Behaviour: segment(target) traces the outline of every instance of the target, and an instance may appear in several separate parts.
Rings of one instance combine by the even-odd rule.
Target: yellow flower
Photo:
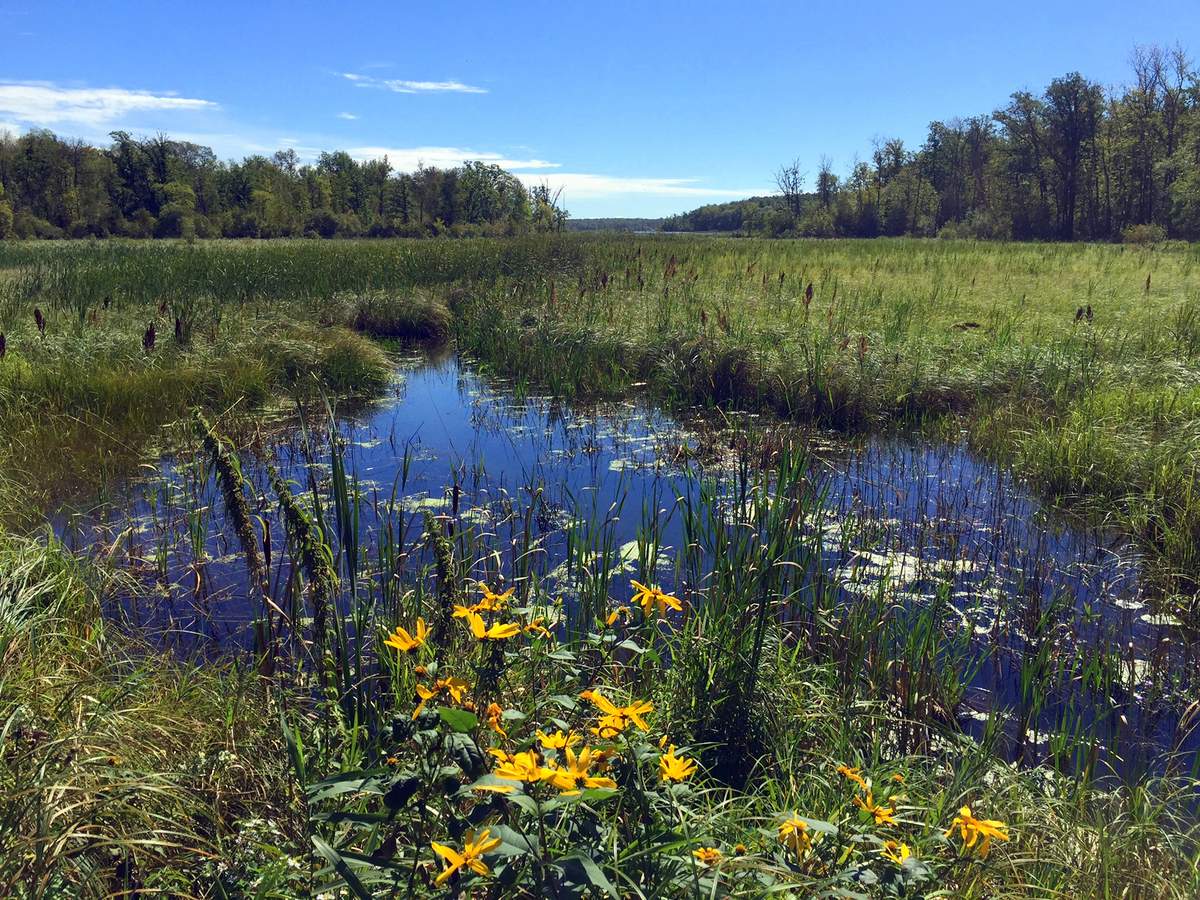
[[[694,774],[697,768],[695,761],[686,757],[676,757],[675,752],[675,745],[671,744],[666,753],[662,754],[659,761],[660,779],[664,782],[668,781],[681,782]]]
[[[610,627],[615,624],[619,617],[628,622],[630,614],[630,608],[626,606],[621,606],[610,611],[606,618],[606,625]]]
[[[418,616],[414,632],[410,634],[407,630],[398,625],[392,634],[387,637],[384,642],[386,646],[390,646],[405,654],[420,647],[426,642],[428,630],[424,619]]]
[[[619,707],[595,690],[588,690],[581,693],[580,697],[591,702],[600,709],[603,714],[593,732],[604,738],[610,738],[619,734],[632,724],[644,731],[649,731],[648,725],[643,717],[654,709],[650,701],[635,701],[628,705]]]
[[[912,856],[910,847],[905,843],[892,840],[886,840],[879,852],[897,865],[902,865],[906,859]]]
[[[487,724],[491,729],[502,737],[507,738],[507,734],[501,723],[502,719],[503,710],[496,702],[490,703],[486,712]]]
[[[737,843],[734,848],[734,854],[738,856],[744,855],[749,851],[746,845],[742,843]]]
[[[618,786],[613,779],[605,776],[593,776],[590,772],[590,767],[598,761],[595,751],[585,746],[577,756],[569,746],[565,751],[565,765],[554,768],[550,782],[561,791],[568,794],[578,793],[579,783],[588,788],[605,788],[614,789]]]
[[[540,617],[524,625],[524,632],[531,634],[536,634],[544,638],[548,638],[552,637],[551,632],[543,625],[544,619]]]
[[[780,825],[779,830],[779,838],[782,843],[799,857],[803,856],[811,849],[813,840],[808,823],[794,815]]]
[[[647,586],[635,581],[630,581],[635,590],[631,603],[641,606],[645,615],[649,616],[654,608],[657,608],[659,615],[665,615],[668,608],[677,611],[682,611],[682,604],[680,600],[663,592],[660,588]]]
[[[981,858],[987,858],[992,839],[1007,841],[1009,837],[1006,824],[998,820],[981,820],[973,816],[969,806],[963,806],[945,833],[945,837],[950,837],[956,829],[960,832],[964,848],[970,850],[978,844],[978,853]]]
[[[872,815],[877,825],[889,824],[896,825],[894,802],[890,801],[888,806],[877,805],[874,801],[872,793],[868,790],[865,798],[855,797],[853,802],[856,806]]]
[[[901,773],[897,772],[891,776],[891,780],[896,783],[901,784],[905,783],[905,776]]]
[[[507,605],[516,588],[510,588],[501,594],[496,594],[485,584],[479,585],[483,598],[476,606],[476,610],[483,610],[492,611],[501,609]]]
[[[560,750],[576,745],[583,739],[579,736],[570,731],[565,733],[561,730],[548,734],[545,733],[539,729],[536,733],[537,738],[543,747],[547,749]]]
[[[490,838],[490,830],[486,828],[476,836],[474,832],[467,832],[464,848],[461,853],[448,846],[435,842],[431,843],[433,850],[447,861],[447,868],[437,876],[435,883],[439,886],[445,883],[460,869],[466,867],[480,875],[488,875],[490,870],[480,857],[493,850],[501,844],[500,838]]]
[[[508,756],[493,770],[493,774],[499,778],[533,784],[550,779],[556,772],[552,769],[543,767],[537,754],[531,751],[527,751]],[[499,754],[492,752],[499,759]]]
[[[850,781],[858,785],[864,790],[868,790],[868,784],[862,776],[860,769],[856,767],[850,767],[843,765],[838,765],[836,772]]]
[[[480,641],[489,640],[501,640],[513,637],[520,632],[520,625],[516,623],[497,623],[490,626],[486,626],[481,616],[473,612],[468,612],[466,618],[471,631],[475,638]]]
[[[471,687],[465,680],[455,677],[451,677],[443,679],[438,679],[432,688],[428,688],[423,685],[417,684],[416,690],[420,700],[411,718],[416,719],[428,701],[433,699],[443,692],[448,693],[455,703],[461,704],[466,692]]]
[[[710,847],[702,847],[693,851],[693,856],[701,863],[706,866],[710,867],[720,862],[723,855],[719,849]]]

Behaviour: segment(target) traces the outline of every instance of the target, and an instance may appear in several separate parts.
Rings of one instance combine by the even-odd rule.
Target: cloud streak
[[[458,93],[475,94],[488,94],[487,89],[454,80],[435,81],[393,79],[383,79],[357,73],[342,72],[341,76],[358,87],[384,90],[404,94]]]
[[[208,100],[182,97],[175,94],[116,88],[67,88],[48,82],[14,82],[0,82],[0,115],[28,125],[45,126],[71,124],[100,128],[133,113],[146,112],[193,112],[219,109],[218,104]]]
[[[515,173],[528,186],[547,184],[554,190],[562,189],[563,199],[572,201],[635,195],[657,197],[702,198],[727,198],[738,199],[775,192],[770,188],[753,188],[735,189],[705,187],[695,178],[664,178],[611,176],[586,173],[552,172],[543,174],[535,173]]]
[[[540,170],[557,168],[559,164],[539,159],[514,159],[495,152],[484,152],[463,148],[435,146],[424,146],[405,148],[394,148],[379,146],[349,147],[346,152],[357,161],[380,159],[386,156],[390,164],[399,171],[414,171],[421,165],[439,167],[457,167],[468,161],[478,161],[499,166],[508,170]]]

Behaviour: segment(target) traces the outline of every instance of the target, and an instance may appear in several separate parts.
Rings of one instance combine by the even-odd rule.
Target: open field
[[[813,241],[566,236],[441,242],[0,244],[0,517],[0,894],[40,896],[71,886],[89,897],[151,889],[196,896],[410,895],[559,896],[1195,896],[1200,889],[1195,756],[1192,752],[1194,655],[1086,646],[1074,603],[1030,592],[996,605],[989,656],[1011,658],[1014,699],[982,710],[975,734],[961,726],[980,658],[950,598],[977,561],[954,542],[947,575],[907,575],[924,593],[899,591],[913,548],[897,547],[870,584],[824,571],[825,490],[811,467],[811,441],[774,423],[815,424],[857,440],[883,431],[923,448],[960,443],[1014,471],[1033,493],[1133,539],[1154,601],[1145,614],[1174,628],[1169,645],[1195,647],[1200,503],[1195,487],[1200,398],[1200,247]],[[536,426],[569,443],[578,416],[582,460],[629,441],[669,475],[646,486],[614,449],[615,500],[579,480],[555,489],[567,455],[533,457],[511,482],[485,480],[505,444],[437,463],[438,483],[416,486],[419,451],[400,433],[368,433],[353,416],[422,381],[397,363],[398,343],[450,343],[474,366],[450,373],[459,393],[487,395],[460,413],[475,442],[492,427],[511,443]],[[1127,766],[1121,727],[1069,714],[1085,692],[1091,705],[1171,706],[1171,729],[1152,764]],[[165,652],[187,593],[199,607],[237,599],[244,641],[186,655]],[[103,519],[78,558],[53,537],[68,503]],[[590,400],[632,398],[698,423],[688,431],[652,414],[632,424]],[[868,556],[881,523],[837,518],[836,539],[849,556]],[[449,394],[404,400],[432,420],[451,416]],[[767,417],[716,429],[713,409]],[[664,585],[667,593],[632,597],[630,582]]]

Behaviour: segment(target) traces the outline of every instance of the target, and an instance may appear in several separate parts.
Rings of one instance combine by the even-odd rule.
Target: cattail
[[[1084,308],[1081,306],[1077,308],[1074,319],[1075,323],[1079,322],[1083,319],[1084,315]]]
[[[864,361],[868,348],[868,339],[866,335],[860,335],[858,343],[858,357],[860,365]]]
[[[1145,291],[1148,295],[1151,289],[1151,275],[1152,274],[1148,273],[1146,278],[1145,287]]]
[[[812,282],[810,281],[807,286],[804,293],[806,304],[811,303],[814,295],[814,291]]]
[[[34,314],[35,321],[39,332],[43,338],[45,334],[46,320],[44,315],[40,308],[41,307],[35,307]]]
[[[673,253],[669,259],[665,270],[664,271],[664,277],[668,278],[673,277],[677,270],[678,264],[676,257]]]
[[[108,310],[111,304],[111,295],[107,295],[103,298],[102,305],[103,309]]]
[[[761,282],[764,289],[767,287],[768,277],[767,272],[763,272]]]
[[[148,354],[152,353],[154,349],[156,340],[156,329],[153,321],[151,321],[144,333],[143,338],[143,345],[144,351]]]
[[[700,312],[700,321],[703,328],[707,328],[707,315],[705,310],[701,309]],[[0,341],[2,341],[2,335],[0,335]]]
[[[557,297],[556,282],[552,281],[549,302],[551,306],[556,305],[557,301]]]
[[[174,333],[175,341],[179,344],[184,344],[184,332],[181,318],[176,315],[174,325]]]
[[[4,358],[6,354],[6,337],[4,333],[0,331],[0,359]]]
[[[1093,310],[1091,304],[1086,305],[1085,315],[1086,319],[1089,323],[1093,321]]]
[[[609,277],[608,272],[602,273],[600,281],[602,290],[606,290],[608,285]]]
[[[779,274],[779,284],[781,288],[784,285],[785,279],[785,272],[781,271]]]
[[[164,315],[167,310],[167,300],[164,298],[160,303],[158,309],[159,315]]]

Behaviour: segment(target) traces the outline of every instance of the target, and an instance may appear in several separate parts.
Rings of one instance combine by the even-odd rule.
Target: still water
[[[1097,750],[1124,771],[1154,750],[1197,747],[1180,714],[1198,672],[1196,641],[1143,590],[1138,557],[1120,534],[1090,530],[1044,508],[1014,477],[957,446],[883,437],[853,444],[807,433],[812,475],[823,500],[806,531],[815,548],[813,584],[845,598],[880,594],[899,605],[949,603],[953,626],[973,647],[973,675],[958,717],[965,729],[978,732],[990,713],[1021,706],[1021,667],[1042,647],[1098,647],[1120,671],[1099,697],[1064,679],[1048,689],[1049,702],[1029,719],[1006,715],[1011,752],[1036,757],[1052,731],[1066,722],[1098,720],[1113,744]],[[654,519],[664,547],[654,579],[669,588],[682,530],[676,512],[680,497],[695,499],[701,479],[728,479],[733,462],[710,418],[671,418],[642,400],[583,406],[517,391],[452,354],[403,358],[394,388],[381,402],[337,416],[347,466],[363,493],[358,530],[365,559],[375,559],[382,540],[415,558],[426,513],[488,536],[500,572],[513,576],[519,564],[569,601],[571,588],[564,566],[573,522],[604,523],[621,572],[610,587],[615,598],[628,598],[628,576],[637,577],[638,530]],[[227,652],[250,647],[259,606],[248,601],[245,567],[205,461],[166,453],[98,503],[60,512],[56,529],[78,551],[117,558],[145,590],[124,592],[113,606],[125,621],[185,653]],[[331,456],[293,417],[242,443],[242,464],[275,549],[285,545],[267,474],[268,460],[303,493],[327,495]],[[277,549],[271,583],[286,583],[292,562]],[[742,431],[778,433],[780,426],[747,418],[735,423]],[[534,530],[536,560],[516,558]]]

